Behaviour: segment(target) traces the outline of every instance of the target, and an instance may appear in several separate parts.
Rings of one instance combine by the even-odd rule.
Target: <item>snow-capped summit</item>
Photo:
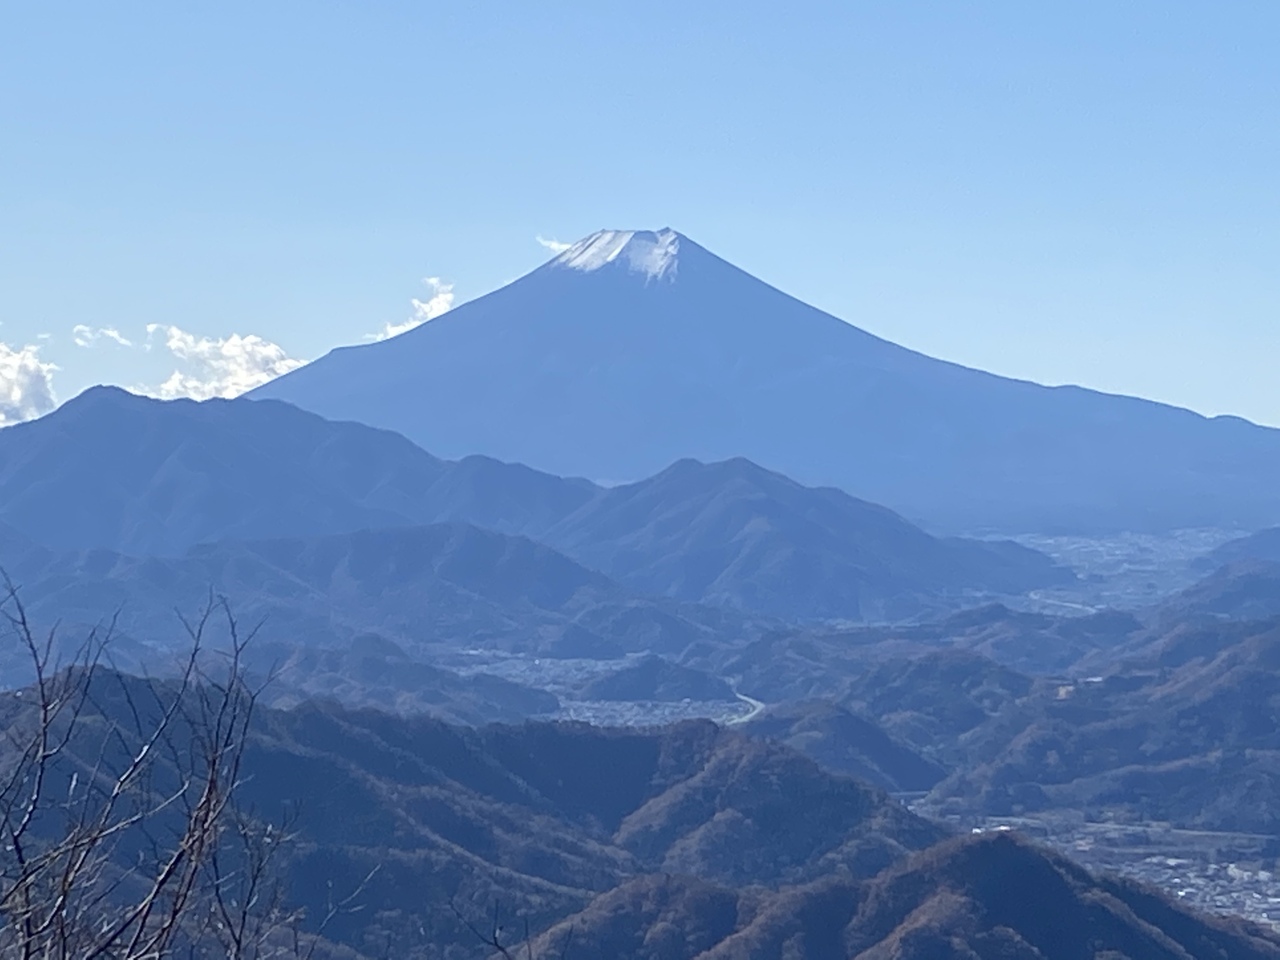
[[[809,485],[830,485],[948,531],[1075,532],[1225,526],[1256,528],[1280,523],[1280,431],[1071,387],[1052,388],[1002,378],[921,355],[820,311],[753,277],[681,234],[668,230],[596,232],[524,277],[389,340],[338,350],[254,391],[253,396],[278,398],[331,419],[352,420],[401,432],[437,456],[454,458],[477,452],[564,475],[614,482],[650,477],[682,457],[716,462],[740,456]]]
[[[628,272],[643,274],[648,280],[674,279],[678,269],[681,235],[668,228],[657,231],[627,231],[601,230],[577,242],[554,259],[551,265],[586,272],[594,272],[612,264],[622,265]]]

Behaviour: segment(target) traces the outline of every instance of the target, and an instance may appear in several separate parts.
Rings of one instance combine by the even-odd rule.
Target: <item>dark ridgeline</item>
[[[734,890],[684,876],[641,877],[598,898],[584,910],[558,925],[536,940],[541,956],[554,956],[567,938],[586,956],[626,960],[772,960],[779,957],[809,960],[1105,960],[1271,960],[1280,956],[1280,937],[1270,930],[1235,919],[1202,917],[1138,884],[1090,875],[1064,858],[1010,834],[998,833],[949,841],[921,852],[864,884],[839,875],[769,893]]]
[[[1280,787],[1280,744],[1275,706],[1280,697],[1280,618],[1241,619],[1253,613],[1269,613],[1276,596],[1270,570],[1223,570],[1138,618],[1109,614],[1057,619],[986,608],[930,624],[821,631],[779,630],[740,647],[715,651],[704,662],[716,672],[739,677],[742,690],[777,706],[757,719],[761,729],[808,753],[823,764],[899,790],[930,789],[922,810],[965,817],[1064,816],[1271,836],[1280,834],[1273,800]],[[910,788],[868,753],[885,742],[936,765],[946,776],[926,787]]]

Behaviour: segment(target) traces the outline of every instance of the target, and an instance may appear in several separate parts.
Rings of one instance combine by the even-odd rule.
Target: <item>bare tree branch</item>
[[[266,824],[236,803],[251,726],[262,687],[248,683],[245,654],[257,631],[242,632],[226,601],[213,595],[196,620],[181,619],[188,647],[175,676],[164,680],[128,678],[102,665],[116,623],[90,633],[63,662],[57,628],[38,634],[13,582],[0,573],[0,626],[24,653],[33,678],[30,687],[0,700],[0,841],[0,956],[37,960],[149,960],[178,956],[223,956],[240,960],[313,956],[327,924],[353,906],[373,873],[348,896],[331,901],[317,933],[301,933],[302,911],[289,908],[281,878],[281,860],[294,832],[290,820]],[[221,644],[210,642],[217,626]]]

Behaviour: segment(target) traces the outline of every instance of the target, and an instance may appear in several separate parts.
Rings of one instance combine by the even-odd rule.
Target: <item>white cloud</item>
[[[0,341],[0,426],[5,426],[37,417],[49,412],[57,405],[52,383],[53,374],[58,368],[55,364],[41,361],[39,357],[39,346],[29,345],[15,349]]]
[[[571,248],[573,244],[545,238],[538,234],[536,241],[542,246],[553,253],[557,255],[566,251]]]
[[[80,347],[91,347],[99,340],[104,338],[112,341],[121,346],[129,347],[133,346],[132,342],[120,334],[118,330],[111,327],[93,328],[83,324],[79,324],[72,328],[74,344]]]
[[[169,399],[185,397],[201,400],[218,397],[227,398],[235,397],[303,365],[305,361],[289,357],[281,347],[256,335],[243,336],[236,334],[223,338],[198,337],[175,326],[151,324],[147,327],[148,340],[158,333],[165,335],[165,347],[187,367],[176,371],[152,393],[162,398]]]
[[[423,281],[430,289],[432,294],[427,300],[411,299],[413,315],[401,323],[387,323],[379,333],[367,335],[365,339],[377,341],[389,339],[423,324],[449,311],[452,307],[454,301],[453,284],[444,283],[439,277],[427,277]]]

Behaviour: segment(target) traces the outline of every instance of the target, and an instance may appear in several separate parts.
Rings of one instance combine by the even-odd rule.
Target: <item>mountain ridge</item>
[[[635,593],[715,604],[766,615],[839,616],[911,615],[934,604],[966,603],[965,591],[1012,593],[1055,583],[1070,575],[1040,554],[1018,546],[937,539],[892,512],[833,490],[810,489],[740,458],[713,465],[684,460],[645,482],[611,490],[476,454],[453,462],[437,458],[396,433],[351,422],[333,422],[276,400],[158,401],[103,387],[86,393],[44,418],[0,432],[0,518],[17,536],[57,551],[101,549],[130,556],[184,557],[198,543],[313,538],[379,529],[461,522],[511,536],[526,536],[608,575]],[[808,610],[801,610],[793,596],[799,582]]]

